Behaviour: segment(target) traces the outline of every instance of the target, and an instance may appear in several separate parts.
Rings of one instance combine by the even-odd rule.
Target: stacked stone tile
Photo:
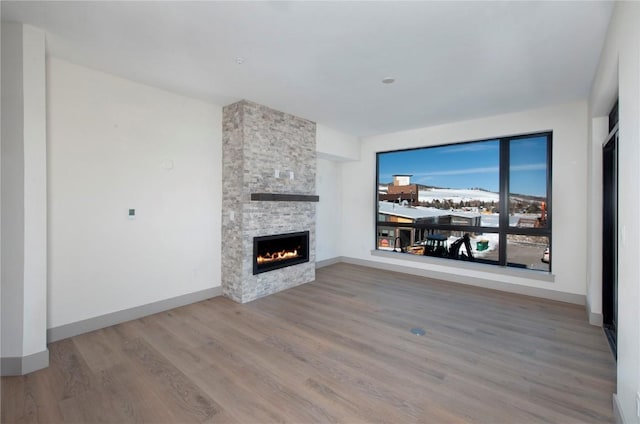
[[[250,193],[315,194],[316,164],[315,136],[316,130],[315,123],[244,100],[223,108],[223,173],[222,232],[222,286],[224,295],[238,302],[244,303],[315,279],[315,228],[316,202],[294,202],[250,201]],[[309,249],[310,262],[275,270],[253,276],[253,237],[309,230],[310,234]]]

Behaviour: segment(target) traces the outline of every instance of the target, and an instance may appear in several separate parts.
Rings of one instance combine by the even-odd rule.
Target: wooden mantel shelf
[[[319,202],[319,195],[288,194],[274,193],[251,193],[251,201],[268,201],[301,202]]]

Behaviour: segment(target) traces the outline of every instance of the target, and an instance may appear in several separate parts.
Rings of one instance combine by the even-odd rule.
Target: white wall
[[[46,366],[46,314],[47,276],[46,187],[45,38],[41,30],[16,23],[2,23],[2,265],[2,358],[22,358],[37,354],[42,360],[38,364],[11,366],[10,374],[33,371],[30,366]]]
[[[587,218],[588,222],[587,229],[587,308],[590,322],[595,325],[602,326],[602,234],[603,228],[602,223],[603,181],[602,158],[603,143],[608,134],[608,116],[591,119],[590,133],[589,137],[590,141],[588,153],[588,199]]]
[[[343,186],[348,183],[342,179],[341,163],[358,160],[360,152],[360,142],[357,137],[338,131],[320,124],[316,124],[316,151],[317,155],[316,180],[316,189],[320,199],[317,207],[316,226],[316,260],[321,261],[340,257],[340,248],[342,229],[342,198]]]
[[[221,108],[69,63],[55,58],[50,58],[48,75],[49,173],[49,306],[48,327],[52,328],[82,320],[214,287],[220,286],[221,140]],[[136,208],[136,220],[128,220],[128,208]]]
[[[321,261],[335,258],[340,256],[340,247],[342,228],[342,188],[343,184],[341,176],[341,167],[339,162],[318,158],[316,170],[316,189],[320,199],[316,211],[316,261]]]
[[[47,195],[46,160],[46,100],[45,77],[46,73],[45,56],[45,37],[43,31],[26,25],[23,32],[24,52],[23,56],[24,138],[24,253],[24,328],[23,357],[46,350],[47,289],[47,211],[46,207]]]
[[[368,260],[453,274],[466,277],[471,284],[479,278],[512,284],[541,288],[584,296],[586,292],[586,214],[587,106],[585,102],[581,102],[461,122],[365,138],[361,142],[361,161],[342,164],[343,180],[350,182],[343,187],[342,256]],[[484,139],[500,136],[537,132],[553,129],[553,192],[552,196],[553,216],[553,266],[554,282],[456,268],[455,264],[447,265],[426,264],[371,256],[371,251],[375,245],[375,153],[381,151]]]
[[[636,394],[640,392],[640,278],[640,245],[640,223],[638,217],[640,206],[640,27],[640,4],[636,2],[617,2],[590,97],[590,107],[593,117],[606,115],[619,92],[619,224],[618,271],[617,400],[625,423],[640,422],[636,412]],[[602,142],[595,133],[591,144]]]
[[[359,140],[354,136],[349,135],[325,126],[321,124],[316,124],[316,146],[317,156],[322,159],[338,161],[351,161],[359,159]]]
[[[1,286],[2,298],[1,312],[2,318],[2,357],[15,357],[22,356],[23,297],[24,229],[24,166],[22,88],[22,28],[20,24],[2,23],[2,30],[2,135],[1,155],[2,199],[2,282]]]

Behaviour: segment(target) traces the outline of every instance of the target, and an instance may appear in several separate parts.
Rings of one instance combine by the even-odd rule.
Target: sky
[[[498,193],[499,179],[499,140],[484,141],[378,154],[379,183],[391,183],[393,174],[410,174],[412,183],[448,188],[464,189],[479,188]],[[510,193],[540,196],[546,196],[546,137],[534,137],[510,141]]]

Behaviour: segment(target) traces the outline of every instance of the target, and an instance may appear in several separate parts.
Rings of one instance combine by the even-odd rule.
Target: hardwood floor
[[[2,377],[2,422],[176,422],[307,423],[311,422],[542,423],[613,422],[611,395],[615,389],[615,365],[601,330],[588,324],[582,307],[339,263],[317,271],[317,281],[243,305],[220,297],[50,344],[51,367],[22,377]],[[425,328],[424,337],[410,333],[413,327]]]

